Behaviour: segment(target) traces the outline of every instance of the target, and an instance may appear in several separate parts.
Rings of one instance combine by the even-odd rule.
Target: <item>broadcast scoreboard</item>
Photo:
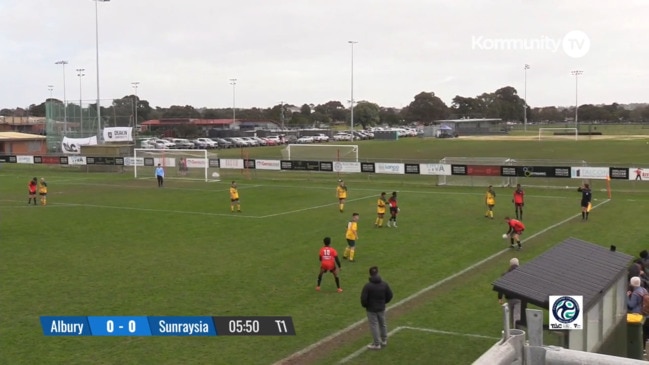
[[[41,316],[40,321],[45,336],[290,336],[295,335],[295,331],[292,318],[288,316],[250,316],[246,317],[218,316]]]

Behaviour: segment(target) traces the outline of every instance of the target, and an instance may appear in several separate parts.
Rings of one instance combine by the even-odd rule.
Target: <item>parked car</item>
[[[266,139],[267,141],[271,141],[278,145],[283,143],[283,139],[276,135],[270,135],[272,136],[267,136]]]
[[[232,143],[234,147],[248,147],[248,143],[245,141],[237,137],[227,137],[226,140]]]
[[[176,138],[169,140],[176,145],[176,148],[181,149],[192,149],[195,147],[194,143],[186,139]]]
[[[313,136],[315,142],[328,142],[330,138],[325,134],[320,133],[319,135]]]
[[[231,148],[234,146],[233,143],[230,142],[222,138],[214,138],[216,139],[212,139],[217,142],[219,147],[224,149]]]
[[[260,146],[260,144],[258,141],[251,137],[238,137],[240,138],[246,142],[247,142],[249,146],[254,147]]]
[[[214,141],[209,138],[198,138],[193,141],[196,146],[200,146],[196,148],[209,149],[213,149],[218,148],[218,143]]]
[[[307,144],[314,143],[314,137],[310,136],[303,136],[297,139],[297,143],[303,144]]]
[[[267,145],[267,141],[265,139],[258,137],[254,136],[256,137],[249,137],[251,138],[259,143],[260,146],[265,146]]]
[[[263,138],[266,143],[267,146],[274,146],[279,145],[279,141],[278,139],[274,139],[269,137],[264,137],[266,138]]]
[[[333,136],[333,139],[336,141],[350,141],[352,140],[352,136],[350,134],[346,133],[339,132]],[[356,139],[358,138],[353,138]]]

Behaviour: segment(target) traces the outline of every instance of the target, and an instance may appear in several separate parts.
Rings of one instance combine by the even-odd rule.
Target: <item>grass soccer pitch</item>
[[[524,250],[511,252],[501,236],[505,231],[504,215],[512,215],[511,188],[499,188],[494,220],[484,219],[484,188],[439,187],[418,177],[388,176],[372,180],[361,174],[345,176],[350,194],[344,213],[339,213],[335,197],[336,175],[283,173],[282,179],[262,175],[244,176],[237,172],[222,173],[224,182],[168,181],[161,190],[152,179],[135,180],[128,175],[80,173],[44,167],[4,165],[0,171],[0,274],[3,279],[0,319],[0,352],[6,364],[272,364],[291,357],[291,364],[431,364],[468,364],[496,342],[502,328],[501,310],[490,284],[507,268],[510,257],[518,257],[523,264],[567,237],[575,237],[635,255],[646,246],[645,213],[649,198],[646,190],[631,182],[615,182],[612,201],[596,184],[594,209],[587,224],[577,218],[580,195],[573,189],[526,189]],[[290,337],[44,337],[39,321],[41,315],[49,315],[292,316],[297,335]],[[370,341],[369,331],[361,323],[365,316],[358,299],[371,265],[377,265],[396,295],[387,316],[391,335],[388,348],[373,352],[363,350]],[[330,273],[323,278],[321,293],[315,291],[318,266],[317,254],[324,236],[331,236],[340,255],[345,246],[344,231],[352,212],[360,213],[356,263],[342,262],[341,283],[344,293],[337,293]],[[399,191],[399,228],[374,228],[375,203],[380,191]],[[31,176],[46,177],[50,188],[47,206],[27,206],[26,185]],[[503,143],[482,143],[466,142],[463,155],[500,155]],[[391,151],[409,159],[423,154],[420,140],[403,140]],[[230,179],[238,180],[243,213],[230,213],[228,187]],[[631,157],[619,151],[606,156],[613,161],[645,161],[646,153]],[[430,141],[460,152],[454,141]],[[586,153],[587,143],[575,143],[574,155]],[[374,141],[360,147],[361,154],[374,148]]]

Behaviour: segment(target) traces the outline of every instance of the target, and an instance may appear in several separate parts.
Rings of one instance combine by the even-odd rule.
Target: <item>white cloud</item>
[[[639,15],[649,10],[647,1],[608,2],[504,0],[500,1],[384,0],[312,0],[308,1],[246,0],[234,2],[199,1],[134,1],[116,0],[97,4],[99,12],[101,97],[108,99],[132,94],[131,82],[140,81],[138,94],[156,107],[175,104],[225,108],[232,104],[232,88],[227,79],[237,77],[237,105],[241,107],[269,107],[282,101],[298,104],[339,100],[345,103],[350,97],[350,39],[360,42],[354,46],[355,100],[369,100],[385,106],[405,106],[421,91],[433,91],[449,105],[454,95],[473,96],[510,85],[523,94],[523,64],[529,64],[527,93],[530,106],[571,105],[574,101],[574,78],[568,73],[572,69],[585,70],[580,80],[580,102],[589,103],[645,101],[649,50],[644,42],[649,26]],[[46,85],[55,84],[55,96],[62,98],[62,69],[53,62],[64,59],[70,62],[67,68],[66,89],[69,100],[78,97],[79,88],[75,68],[86,68],[82,85],[86,100],[96,97],[95,38],[95,1],[3,0],[0,4],[0,13],[7,15],[0,24],[0,67],[3,71],[3,86],[0,90],[0,107],[17,107],[40,102],[50,95]],[[574,59],[561,52],[538,50],[477,50],[472,47],[472,37],[532,39],[543,37],[559,39],[572,30],[582,30],[592,42],[586,56]]]

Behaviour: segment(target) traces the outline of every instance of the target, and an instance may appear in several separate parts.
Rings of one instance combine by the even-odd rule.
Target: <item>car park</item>
[[[199,146],[196,148],[209,149],[213,149],[218,148],[218,143],[214,141],[209,138],[198,138],[193,141],[196,146]]]
[[[193,149],[195,145],[193,145],[195,144],[187,139],[176,138],[174,138],[169,141],[175,144],[177,149]]]
[[[234,147],[233,143],[222,138],[215,138],[214,141],[216,141],[218,144],[219,148],[225,149]]]
[[[297,139],[297,143],[303,144],[307,144],[314,143],[314,137],[310,136],[303,136]]]

